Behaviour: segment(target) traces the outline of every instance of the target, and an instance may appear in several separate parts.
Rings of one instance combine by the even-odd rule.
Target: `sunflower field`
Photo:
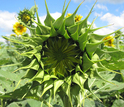
[[[0,107],[123,107],[124,103],[124,36],[120,30],[124,28],[121,28],[109,34],[103,35],[95,34],[94,32],[107,26],[96,28],[93,27],[94,22],[96,19],[93,20],[91,24],[88,24],[88,19],[92,12],[96,2],[94,4],[89,12],[85,18],[83,16],[76,14],[83,2],[82,1],[73,13],[67,13],[68,5],[69,7],[70,1],[65,7],[65,1],[63,7],[61,16],[55,20],[51,15],[48,8],[46,0],[45,3],[47,14],[46,18],[42,24],[38,14],[38,8],[36,4],[30,9],[25,9],[19,12],[18,11],[17,22],[13,26],[12,31],[14,32],[9,36],[1,36],[7,41],[4,43],[0,42]],[[25,33],[28,29],[31,33]]]

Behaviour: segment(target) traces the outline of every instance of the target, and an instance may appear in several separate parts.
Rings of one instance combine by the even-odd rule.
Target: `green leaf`
[[[58,35],[58,33],[55,29],[52,23],[51,22],[51,26],[50,37],[53,37]]]
[[[40,64],[41,60],[41,53],[36,53],[34,54]]]
[[[36,12],[38,23],[40,23],[41,25],[40,19],[38,13],[37,9],[38,10],[37,6],[35,1],[35,3]]]
[[[64,12],[65,4],[66,4],[66,0],[64,2],[62,13]]]
[[[89,30],[89,32],[94,32],[100,29],[110,26],[114,25],[112,24],[110,25],[104,26],[92,29]]]
[[[87,31],[78,37],[78,40],[81,51],[85,51],[84,50],[86,46],[86,44],[88,40],[87,39],[88,33],[88,29]]]
[[[46,35],[42,35],[36,34],[38,36],[41,38],[42,38],[43,42],[47,40],[50,36],[50,34]]]
[[[98,43],[87,43],[86,46],[86,50],[90,58],[92,58],[93,53],[94,53],[99,45],[100,44],[102,43],[100,42]]]
[[[97,107],[95,104],[94,100],[90,99],[85,99],[84,107]]]
[[[55,99],[55,95],[57,91],[59,88],[60,86],[61,88],[61,85],[65,82],[62,80],[55,80],[54,83],[54,97]]]
[[[79,27],[78,33],[80,34],[82,28],[87,28],[87,20],[90,15],[92,12],[94,5],[95,7],[96,2],[95,2],[89,13],[85,19],[76,23],[76,25],[74,25],[67,27],[67,29],[71,34],[75,33],[79,25]]]
[[[22,53],[21,55],[25,56],[31,59],[37,51],[35,48],[34,50],[33,50],[26,52]]]
[[[37,43],[36,43],[32,41],[22,41],[13,39],[3,36],[3,38],[4,38],[11,42],[20,44],[30,47],[35,48],[33,47],[37,46]]]
[[[55,75],[51,75],[45,74],[44,77],[43,82],[46,81],[47,81],[51,79],[58,79]]]
[[[65,19],[65,25],[68,27],[74,25],[75,21],[75,16],[79,8],[84,1],[82,2],[81,2],[75,11],[72,15],[66,18]]]
[[[78,40],[81,51],[84,51],[86,46],[86,44],[88,41],[88,39],[87,39],[89,35],[88,36],[89,31],[93,24],[95,20],[96,19],[94,19],[91,24],[87,30],[84,28],[85,29],[81,29],[81,34],[78,38]],[[85,30],[86,30],[86,31],[85,32]]]
[[[45,0],[45,4],[47,12],[47,15],[45,20],[44,21],[45,25],[51,27],[51,23],[52,23],[56,20],[53,18],[52,17],[49,12],[47,5],[46,0]]]
[[[13,102],[6,107],[19,107],[19,105],[15,102]]]
[[[98,90],[97,89],[95,93],[99,92],[103,92],[101,93],[106,92],[107,92],[107,93],[112,91],[115,90],[120,90],[124,88],[124,83],[123,82],[119,82],[112,80],[111,82],[117,85],[110,84],[112,83],[105,82],[103,86],[101,86]],[[95,82],[94,86],[96,84]],[[99,82],[100,82],[100,81],[99,80]],[[98,83],[98,82],[97,81],[97,83]]]
[[[106,82],[108,82],[114,85],[117,85],[113,83],[112,82],[105,79],[101,76],[97,69],[95,70],[94,71],[94,77],[98,79],[100,79]]]
[[[86,53],[84,53],[83,58],[83,65],[82,63],[83,70],[84,72],[88,70],[94,63],[94,62],[89,59]]]
[[[102,61],[101,63],[108,68],[112,70],[120,70],[124,69],[123,62],[124,64],[124,51],[122,51],[112,48],[107,48],[106,46],[107,51],[102,51],[105,52],[107,54],[109,54],[110,58]]]
[[[32,90],[29,90],[31,88],[32,84],[25,84],[25,85],[14,91],[7,93],[3,95],[0,95],[0,98],[2,98],[2,99],[18,99],[18,98],[22,98],[25,95],[25,98],[32,98],[32,99],[37,99],[38,101],[39,97],[36,95],[36,93],[33,91]],[[25,94],[26,94],[26,95]]]
[[[110,37],[110,39],[102,41],[100,41],[96,43],[87,43],[86,46],[86,50],[90,58],[92,58],[93,53],[96,51],[98,46],[103,43],[111,39]]]
[[[65,81],[62,86],[62,90],[65,92],[68,97],[71,104],[72,106],[72,100],[70,94],[71,94],[70,91],[71,85],[72,79],[71,81],[72,77],[70,76],[66,78],[65,77]]]
[[[62,91],[58,92],[59,95],[63,102],[63,107],[72,107],[71,103],[68,96],[67,96],[65,92],[61,90]]]
[[[57,32],[62,35],[66,34],[65,33],[65,20],[62,25]]]
[[[22,78],[23,79],[24,79],[26,78],[31,79],[35,76],[36,72],[36,71],[32,69],[28,69],[26,73]]]
[[[24,100],[20,101],[21,100],[13,102],[6,107],[21,107],[20,106],[21,105],[23,107],[27,107],[27,106],[31,107],[35,107],[37,105],[39,107],[41,106],[41,102],[39,101],[37,101],[33,99],[28,99]],[[18,106],[17,106],[17,105],[18,105]]]
[[[79,24],[75,33],[71,34],[72,39],[76,41],[77,39],[78,41],[78,36],[79,36],[78,32],[79,28]]]
[[[47,26],[41,25],[43,24],[39,23],[36,22],[32,19],[33,22],[35,22],[40,30],[41,34],[46,35],[50,33],[50,30],[51,28]]]
[[[64,10],[62,14],[53,24],[54,28],[57,29],[58,29],[62,26],[64,18],[65,13],[69,5],[71,0],[70,0],[68,4],[67,5],[66,9]]]
[[[72,34],[75,33],[77,31],[77,28],[78,28],[78,33],[80,34],[80,32],[84,23],[83,21],[80,21],[80,23],[67,27],[68,32]],[[79,27],[79,28],[78,27]]]
[[[73,80],[72,81],[78,85],[79,85],[82,91],[84,91],[84,86],[83,88],[84,83],[86,80],[87,78],[83,75],[85,74],[81,74],[77,73],[73,76]]]
[[[35,6],[32,6],[30,9],[31,14],[35,15],[36,9],[37,8],[39,7]]]
[[[90,42],[93,43],[97,43],[103,40],[103,38],[107,37],[108,36],[113,34],[118,31],[118,30],[117,30],[113,32],[105,35],[100,35],[92,33],[88,36],[90,36]],[[120,30],[121,29],[123,28],[118,29]],[[90,29],[89,30],[90,32]],[[110,37],[110,39],[111,39],[111,38]],[[108,40],[109,40],[109,39],[108,38]]]
[[[15,72],[21,69],[29,69],[38,70],[39,68],[39,62],[38,64],[37,59],[36,59],[32,60],[32,61],[29,65],[22,67],[21,67],[18,69],[13,72]]]
[[[67,39],[71,38],[70,37],[65,29],[65,32],[64,37]]]
[[[36,81],[40,83],[40,85],[43,81],[44,75],[44,70],[43,70],[40,68],[36,74],[37,75],[33,76],[34,77],[30,79],[29,82],[32,81]]]
[[[40,37],[33,37],[30,39],[39,45],[36,46],[41,45],[43,45],[41,44],[45,41]]]
[[[118,99],[114,101],[112,107],[123,107],[124,105],[124,100],[120,99]]]
[[[48,81],[45,81],[44,84],[44,89],[40,97],[42,97],[45,93],[45,92],[53,87],[53,80],[52,79]]]
[[[87,78],[86,82],[84,84],[84,88],[86,89],[94,95],[98,100],[102,102],[92,91],[90,87],[90,85],[92,85],[95,81],[97,79],[91,78],[93,79]]]

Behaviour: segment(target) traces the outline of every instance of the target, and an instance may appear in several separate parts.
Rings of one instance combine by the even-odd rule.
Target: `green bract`
[[[110,34],[104,35],[100,35],[92,33],[99,29],[104,28],[102,27],[94,29],[92,27],[95,20],[88,26],[87,21],[92,11],[95,3],[88,14],[86,18],[80,21],[76,22],[74,20],[76,13],[83,2],[79,5],[72,15],[68,17],[65,17],[66,12],[70,2],[68,4],[65,9],[63,5],[63,11],[60,17],[56,20],[51,16],[47,6],[46,0],[45,1],[46,8],[47,12],[47,15],[43,25],[40,21],[38,14],[36,4],[35,6],[37,18],[38,22],[36,22],[31,18],[32,22],[36,23],[37,27],[30,27],[26,25],[27,23],[20,22],[25,26],[31,31],[31,36],[25,37],[23,41],[7,38],[12,42],[18,43],[23,45],[29,50],[20,54],[27,57],[23,64],[27,63],[27,65],[20,68],[13,72],[15,72],[21,69],[27,69],[27,74],[21,79],[29,78],[29,82],[35,81],[39,83],[32,82],[37,86],[42,86],[42,91],[40,96],[39,94],[39,98],[43,99],[45,95],[49,93],[49,98],[56,97],[54,96],[59,95],[63,102],[64,107],[71,107],[75,105],[78,107],[82,104],[87,96],[88,91],[89,95],[93,94],[95,95],[92,91],[91,87],[93,83],[99,80],[102,80],[101,84],[104,82],[110,83],[116,87],[116,84],[109,79],[109,80],[101,76],[102,71],[107,71],[107,75],[116,75],[113,73],[120,73],[112,70],[119,70],[124,69],[124,66],[118,66],[124,62],[124,60],[121,60],[124,56],[123,57],[124,52],[118,50],[113,48],[106,47],[106,50],[101,49],[99,46],[103,43],[107,41],[103,41],[103,37],[104,38],[116,32],[116,31]],[[31,90],[33,86],[31,86],[30,89]],[[26,97],[26,94],[22,97]],[[72,105],[72,102],[76,102],[74,103]],[[95,85],[98,89],[97,85]]]

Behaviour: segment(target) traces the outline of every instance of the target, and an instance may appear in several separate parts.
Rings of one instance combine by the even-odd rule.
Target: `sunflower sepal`
[[[73,40],[77,41],[78,39],[79,33],[78,32],[79,28],[79,24],[76,31],[76,32],[70,35],[71,36]]]
[[[35,5],[31,7],[30,10],[32,18],[34,16],[36,12],[36,8],[37,10],[38,8],[37,4],[35,7]],[[32,16],[32,15],[33,15],[33,16]]]
[[[36,23],[41,32],[41,34],[45,35],[43,34],[49,34],[50,32],[50,30],[51,28],[47,26],[41,25],[43,24],[38,23],[32,19],[32,21]]]
[[[50,15],[47,5],[46,0],[45,0],[45,4],[47,12],[47,15],[44,21],[45,25],[51,27],[51,23],[54,23],[55,19]]]
[[[58,31],[56,31],[54,27],[52,22],[51,21],[51,26],[50,37],[53,37],[58,35]]]
[[[85,63],[82,64],[83,73],[84,72],[86,72],[94,63],[94,62],[90,60],[90,59],[86,53],[85,52],[82,58],[83,61],[84,59]]]
[[[65,18],[65,24],[67,27],[71,26],[75,24],[75,20],[74,19],[77,12],[79,8],[84,1],[82,1],[77,8],[74,13],[70,16]]]

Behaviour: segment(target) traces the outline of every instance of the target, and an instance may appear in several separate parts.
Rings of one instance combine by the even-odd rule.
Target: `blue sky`
[[[113,24],[112,26],[99,30],[95,33],[104,34],[110,33],[122,27],[124,27],[124,0],[98,0],[95,6],[91,15],[88,20],[89,23],[91,23],[94,18],[98,17],[95,22],[94,25],[94,27],[99,27],[104,26],[109,24]],[[0,0],[0,41],[4,41],[1,36],[4,35],[4,36],[8,36],[13,33],[12,30],[13,25],[16,21],[17,13],[25,8],[30,9],[33,5],[34,7],[34,0]],[[55,19],[59,17],[61,14],[64,2],[64,0],[46,0],[47,2],[48,7],[51,14]],[[82,15],[83,17],[82,19],[86,17],[92,6],[95,2],[95,0],[85,0],[83,4],[80,7],[77,13],[78,14]],[[46,10],[44,0],[35,0],[37,5],[38,5],[38,10],[40,18],[42,23],[45,18],[46,14]],[[68,13],[73,13],[77,7],[82,1],[83,0],[71,0],[71,2],[67,10]],[[70,0],[66,0],[66,6],[69,1]],[[121,31],[124,32],[124,30]]]

